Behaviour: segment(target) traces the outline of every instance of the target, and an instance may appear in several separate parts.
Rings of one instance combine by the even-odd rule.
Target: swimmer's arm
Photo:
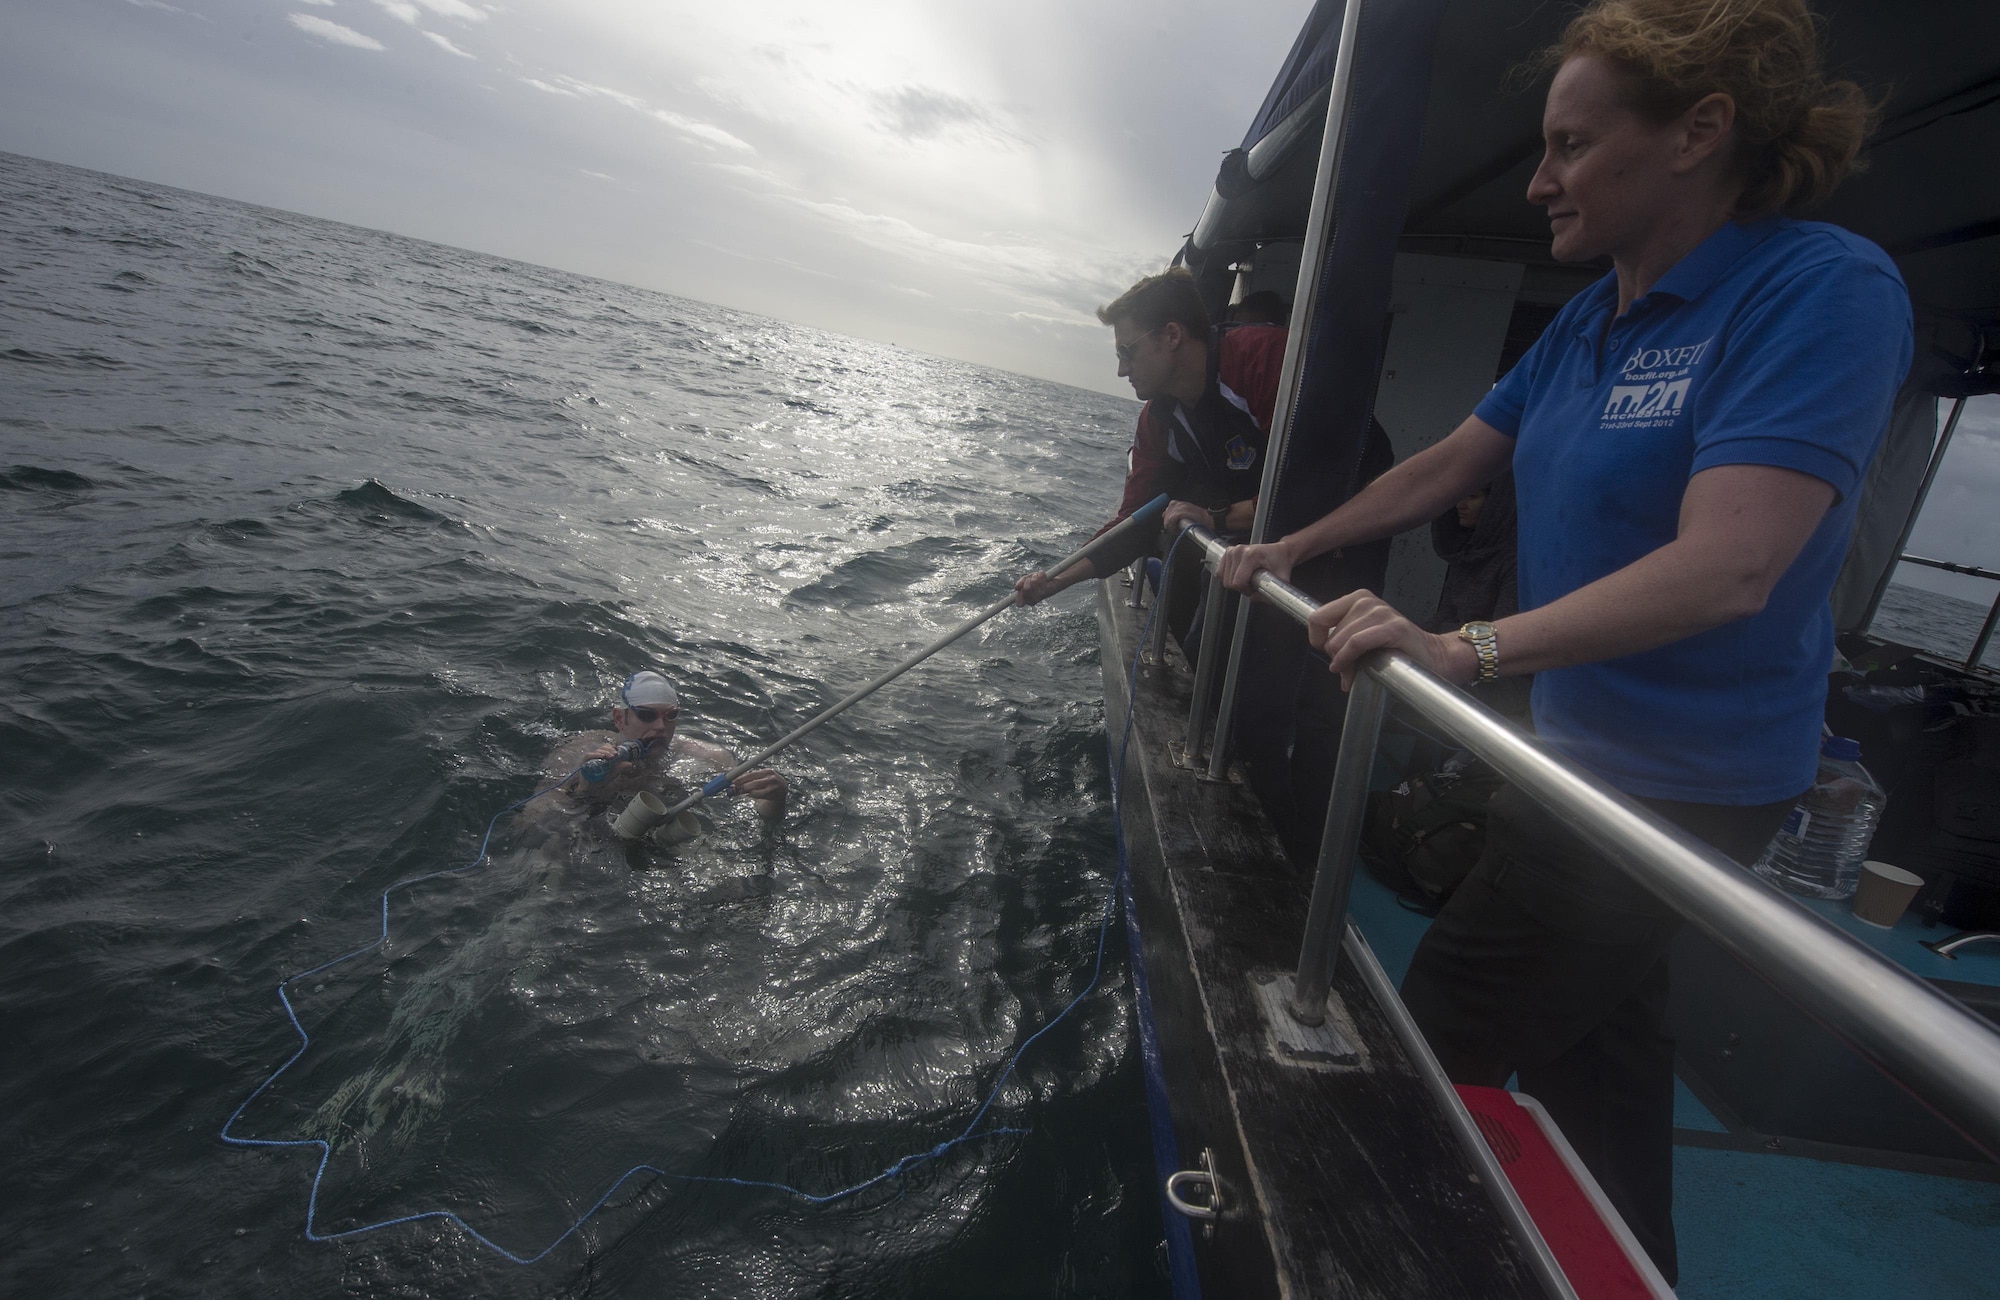
[[[751,798],[759,816],[774,821],[782,818],[786,809],[788,785],[783,776],[771,769],[758,769],[741,774],[731,788],[737,793]],[[675,737],[673,744],[674,753],[695,758],[712,766],[719,771],[726,771],[735,766],[738,761],[732,752],[721,747],[682,737]]]
[[[613,752],[606,732],[591,732],[574,736],[560,745],[545,758],[540,783],[542,788],[557,787],[535,803],[547,806],[557,798],[566,796],[573,797],[582,791],[586,784],[579,772],[581,765],[590,758],[608,756]]]
[[[788,784],[782,775],[771,769],[760,769],[744,773],[734,784],[735,791],[751,798],[759,816],[768,821],[779,821],[785,814],[788,789]]]

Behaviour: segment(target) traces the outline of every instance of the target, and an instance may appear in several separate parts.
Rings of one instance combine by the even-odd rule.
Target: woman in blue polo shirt
[[[1416,527],[1510,464],[1518,489],[1520,614],[1431,635],[1366,591],[1331,602],[1313,618],[1313,636],[1344,676],[1370,650],[1399,648],[1453,682],[1532,673],[1534,727],[1548,744],[1740,861],[1751,861],[1813,778],[1834,637],[1828,598],[1852,526],[1855,497],[1912,356],[1911,304],[1896,269],[1881,249],[1841,229],[1780,215],[1823,198],[1853,166],[1872,113],[1858,87],[1824,80],[1812,17],[1801,0],[1599,0],[1574,21],[1548,57],[1556,69],[1544,110],[1545,153],[1527,196],[1547,208],[1558,260],[1612,259],[1613,272],[1574,300],[1452,436],[1392,470],[1337,511],[1276,543],[1230,551],[1223,578],[1243,591],[1260,568],[1285,577],[1304,558]],[[1671,1215],[1672,1040],[1665,1030],[1666,952],[1677,918],[1528,801],[1505,791],[1494,803],[1485,857],[1427,932],[1402,994],[1453,1080],[1499,1086],[1512,1073],[1547,1106],[1670,1282],[1676,1276]]]

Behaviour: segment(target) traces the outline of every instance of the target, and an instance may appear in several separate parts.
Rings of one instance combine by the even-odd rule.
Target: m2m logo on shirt
[[[1688,397],[1698,367],[1710,346],[1711,339],[1693,345],[1661,348],[1645,347],[1634,351],[1621,369],[1621,382],[1611,386],[1599,426],[1605,429],[1628,429],[1666,427],[1676,423]]]
[[[1682,407],[1692,380],[1688,377],[1671,382],[1657,381],[1651,384],[1614,385],[1604,413],[1607,418],[1615,416],[1653,416],[1676,411]]]

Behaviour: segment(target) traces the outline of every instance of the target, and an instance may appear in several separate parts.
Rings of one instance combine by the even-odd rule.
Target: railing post
[[[1237,687],[1243,659],[1237,648],[1247,644],[1251,611],[1249,601],[1240,602],[1234,622],[1227,667],[1214,738],[1210,748],[1208,774],[1212,780],[1220,781],[1226,779],[1229,760],[1236,701],[1239,693]]]
[[[1173,589],[1174,567],[1175,559],[1181,548],[1170,543],[1167,548],[1155,597],[1151,643],[1144,652],[1152,664],[1164,662],[1169,619],[1170,603],[1169,596]]]
[[[1208,569],[1208,589],[1202,620],[1202,632],[1192,700],[1182,756],[1186,765],[1192,767],[1196,765],[1212,701],[1218,661],[1226,652],[1227,640],[1222,636],[1225,599],[1229,594],[1223,585],[1217,568],[1211,562],[1203,566]]]
[[[1345,923],[1355,862],[1364,822],[1375,753],[1388,702],[1387,692],[1367,670],[1357,674],[1348,700],[1304,937],[1288,1010],[1301,1024],[1318,1025],[1325,1019],[1325,1005]]]
[[[1978,669],[1996,630],[1996,624],[2000,624],[2000,595],[1997,596],[1965,662],[1966,669],[1970,671]]]

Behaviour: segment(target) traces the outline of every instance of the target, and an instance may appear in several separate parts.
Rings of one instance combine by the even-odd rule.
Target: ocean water
[[[0,154],[0,888],[0,1112],[9,1176],[0,1188],[0,1289],[11,1295],[498,1295],[852,1296],[1157,1294],[1159,1223],[1120,939],[1098,989],[1024,1055],[986,1122],[1021,1131],[959,1146],[870,1192],[831,1204],[680,1175],[841,1189],[961,1132],[1025,1040],[1088,985],[1115,867],[1096,638],[1085,592],[1003,616],[780,757],[794,794],[782,831],[725,802],[708,837],[677,855],[537,854],[502,820],[485,866],[393,895],[387,945],[292,989],[312,1046],[237,1122],[238,1135],[332,1144],[316,1211],[321,1232],[445,1208],[521,1255],[542,1249],[631,1165],[657,1165],[536,1266],[515,1268],[436,1219],[319,1245],[303,1234],[317,1151],[225,1146],[223,1121],[299,1044],[275,996],[278,981],[374,939],[390,883],[472,860],[489,816],[532,790],[542,757],[568,733],[602,724],[613,687],[639,665],[662,665],[682,686],[686,733],[749,753],[1070,549],[1116,495],[1131,403],[557,271]]]
[[[1870,631],[1879,637],[1930,651],[1956,664],[1962,664],[1975,643],[1991,607],[1955,597],[1892,581],[1886,590]],[[1980,659],[1981,667],[2000,670],[2000,637],[1993,639]]]

